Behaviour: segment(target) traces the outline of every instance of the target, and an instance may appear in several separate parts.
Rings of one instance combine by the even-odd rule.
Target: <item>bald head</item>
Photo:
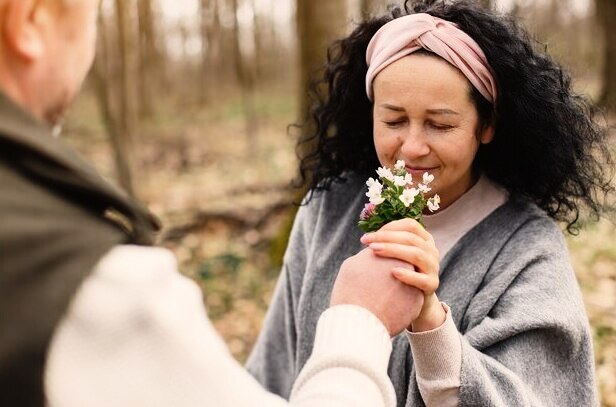
[[[54,124],[60,120],[64,111],[79,89],[92,62],[95,50],[96,24],[99,0],[0,0],[0,87],[6,95],[41,120]]]

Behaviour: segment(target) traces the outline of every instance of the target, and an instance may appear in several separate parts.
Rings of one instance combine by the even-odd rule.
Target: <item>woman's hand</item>
[[[409,328],[413,331],[418,332],[434,329],[442,325],[446,318],[446,314],[435,293],[439,285],[439,254],[432,235],[425,230],[422,225],[412,219],[404,219],[388,223],[376,232],[364,235],[361,239],[362,243],[368,245],[377,256],[397,259],[413,265],[416,269],[401,267],[394,267],[391,272],[395,278],[408,285],[420,289],[424,294],[424,304],[418,317],[414,320]]]
[[[370,248],[365,248],[355,255],[347,259],[342,263],[331,293],[330,305],[350,304],[359,306],[368,310],[381,320],[392,337],[405,330],[417,318],[423,307],[424,296],[423,292],[396,279],[391,273],[392,268],[407,266],[407,263],[394,259],[379,257]]]

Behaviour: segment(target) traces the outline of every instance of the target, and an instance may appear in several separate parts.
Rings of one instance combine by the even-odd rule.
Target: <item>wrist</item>
[[[435,293],[425,297],[424,301],[424,305],[419,315],[412,323],[410,328],[412,332],[423,332],[435,329],[441,326],[446,321],[447,314]]]

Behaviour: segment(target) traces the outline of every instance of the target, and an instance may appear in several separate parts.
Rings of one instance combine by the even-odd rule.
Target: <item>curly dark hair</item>
[[[472,1],[462,0],[451,2],[428,0],[411,3],[407,0],[403,7],[391,7],[386,15],[361,22],[349,36],[336,42],[328,49],[327,60],[322,77],[313,83],[312,92],[315,102],[305,123],[297,126],[302,133],[298,145],[300,164],[299,181],[312,192],[329,189],[333,181],[343,180],[346,172],[369,174],[379,165],[372,137],[372,104],[365,93],[364,81],[367,70],[365,55],[368,43],[379,28],[389,21],[404,15],[423,12],[455,23],[479,44],[494,72],[498,90],[496,109],[474,89],[471,95],[479,114],[480,125],[495,124],[495,136],[492,142],[481,146],[475,160],[475,167],[503,186],[514,196],[521,196],[534,202],[555,220],[566,222],[568,232],[577,233],[581,209],[588,209],[592,218],[597,218],[606,209],[604,204],[614,191],[611,181],[615,162],[609,148],[607,125],[599,122],[600,112],[585,98],[573,92],[571,78],[512,18],[483,9]]]

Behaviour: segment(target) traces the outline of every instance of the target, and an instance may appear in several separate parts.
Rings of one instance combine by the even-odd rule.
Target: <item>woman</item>
[[[604,169],[613,165],[606,143],[606,129],[596,124],[589,103],[572,92],[569,76],[548,56],[534,49],[526,33],[509,19],[492,14],[465,0],[452,3],[425,1],[363,23],[331,50],[324,78],[328,91],[312,112],[313,130],[303,141],[316,147],[301,160],[301,175],[310,182],[311,193],[297,215],[278,286],[261,335],[248,362],[248,369],[270,390],[287,397],[292,383],[310,353],[317,316],[326,308],[340,262],[368,246],[378,256],[404,260],[416,269],[393,269],[394,277],[424,292],[424,305],[405,335],[396,336],[389,369],[400,406],[429,405],[540,405],[577,406],[597,404],[590,330],[563,236],[555,221],[566,222],[568,232],[575,232],[582,208],[597,216],[601,209],[599,195],[614,193]],[[424,219],[427,231],[411,220],[394,221],[373,234],[362,236],[355,223],[366,199],[365,179],[380,165],[391,167],[402,159],[415,179],[426,171],[435,176],[431,191],[441,196],[441,211]]]

